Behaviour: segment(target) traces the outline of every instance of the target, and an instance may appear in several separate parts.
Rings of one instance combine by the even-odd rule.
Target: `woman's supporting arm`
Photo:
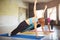
[[[36,17],[37,19],[36,12],[36,6],[37,0],[34,0],[34,25],[36,37],[38,37],[37,28],[37,24],[35,20]]]

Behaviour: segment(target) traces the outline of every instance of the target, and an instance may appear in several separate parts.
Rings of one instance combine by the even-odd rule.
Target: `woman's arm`
[[[34,0],[34,17],[38,17],[36,15],[36,8],[37,0]]]
[[[44,19],[44,14],[47,8],[47,5],[45,5],[45,8],[42,14],[42,15]]]
[[[36,16],[37,18],[36,13],[36,6],[37,0],[34,0],[34,17],[33,22],[34,20],[34,26],[36,37],[38,37],[37,28],[37,23],[35,21]]]
[[[33,22],[34,20],[35,27],[36,29],[36,24],[37,24],[35,20],[36,17],[37,19],[36,12],[36,8],[37,0],[34,0],[34,17]]]

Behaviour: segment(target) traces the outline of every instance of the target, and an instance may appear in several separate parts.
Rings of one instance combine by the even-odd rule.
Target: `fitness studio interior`
[[[0,0],[0,40],[60,40],[60,0]]]

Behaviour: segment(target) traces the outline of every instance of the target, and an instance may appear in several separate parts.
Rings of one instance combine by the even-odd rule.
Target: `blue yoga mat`
[[[44,38],[44,36],[40,36],[37,38],[35,37],[37,36],[28,35],[20,34],[22,35],[18,34],[13,36],[8,36],[7,32],[6,34],[0,34],[0,36],[8,37],[17,38],[22,38],[33,39],[40,39]]]

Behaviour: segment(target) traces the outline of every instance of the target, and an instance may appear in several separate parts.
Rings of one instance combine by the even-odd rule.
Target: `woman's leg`
[[[21,24],[19,24],[18,27],[11,32],[11,36],[15,35],[19,32],[21,32]]]
[[[53,29],[53,24],[51,24],[51,29]]]
[[[50,25],[51,25],[51,29],[53,29],[54,22],[55,21],[51,20]]]
[[[41,26],[40,24],[37,24],[37,28]],[[29,30],[34,30],[34,25],[33,27]]]
[[[11,36],[16,35],[19,31],[20,29],[18,27],[11,32]]]
[[[24,30],[28,28],[29,25],[24,21],[20,23],[16,29],[15,29],[11,32],[11,36],[15,35],[19,32],[22,32],[20,33],[24,32]]]
[[[50,33],[50,23],[48,23],[48,28]]]

